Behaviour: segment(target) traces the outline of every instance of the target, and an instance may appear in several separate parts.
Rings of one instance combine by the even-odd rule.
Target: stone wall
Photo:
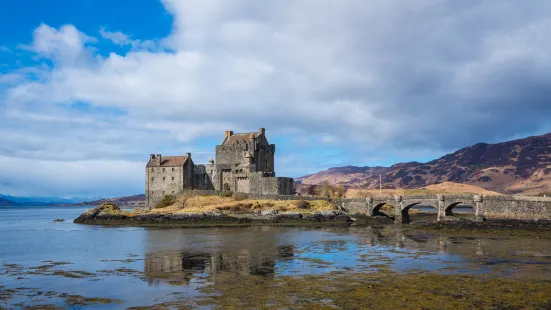
[[[248,164],[244,155],[245,152],[250,151],[255,151],[251,148],[252,146],[248,143],[236,143],[238,144],[226,145],[216,145],[216,164],[225,164],[229,165],[242,164]]]
[[[291,195],[293,194],[294,186],[294,182],[293,178],[283,177],[276,177],[278,184],[278,189],[277,194],[284,195]]]
[[[266,144],[257,144],[257,149],[254,154],[255,164],[257,171],[270,172],[274,172],[274,165],[275,145],[273,144],[270,145]]]
[[[497,196],[495,197],[484,197],[483,208],[484,216],[489,219],[509,219],[532,220],[541,220],[539,219],[551,220],[551,198],[504,196]]]
[[[146,170],[146,207],[154,207],[159,200],[165,195],[170,194],[176,194],[180,192],[184,189],[185,176],[184,175],[184,167],[148,167]]]

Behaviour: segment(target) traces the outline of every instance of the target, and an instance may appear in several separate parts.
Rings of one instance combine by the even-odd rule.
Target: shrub
[[[233,196],[233,192],[231,191],[222,191],[220,195],[223,197],[231,197]]]
[[[297,201],[297,208],[302,209],[306,209],[310,208],[310,203],[302,198]]]
[[[161,200],[155,207],[156,208],[164,208],[169,206],[175,203],[176,201],[176,197],[173,195],[165,195]]]
[[[117,204],[109,202],[104,202],[97,208],[101,211],[107,212],[110,213],[116,213],[119,211],[121,211],[120,208]]]
[[[248,195],[244,193],[233,192],[232,197],[235,201],[239,201],[244,200],[248,198]]]
[[[326,181],[324,181],[321,186],[320,186],[313,188],[313,190],[317,196],[320,196],[326,198],[337,197],[342,198],[345,194],[347,191],[346,187],[342,185],[332,185],[330,184]]]
[[[335,193],[337,197],[342,198],[345,194],[347,191],[347,190],[344,185],[339,185],[341,184],[333,186],[334,192]]]
[[[252,203],[248,203],[242,204],[244,203],[239,203],[235,205],[223,206],[216,207],[217,210],[226,211],[238,212],[239,211],[249,211],[253,206],[253,204]]]

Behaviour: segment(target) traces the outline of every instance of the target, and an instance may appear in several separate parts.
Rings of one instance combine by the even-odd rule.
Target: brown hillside
[[[474,185],[487,190],[501,193],[514,194],[536,195],[544,193],[551,193],[551,134],[536,136],[495,144],[479,143],[426,163],[413,162],[396,164],[390,167],[357,167],[351,166],[331,169],[297,179],[301,184],[321,184],[324,180],[334,184],[343,184],[353,188],[377,189],[379,185],[379,173],[382,174],[383,187],[388,189],[401,188],[408,189],[424,187],[445,182],[450,182]]]

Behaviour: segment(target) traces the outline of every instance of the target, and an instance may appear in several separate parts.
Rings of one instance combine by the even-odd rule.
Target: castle
[[[244,133],[235,133],[226,130],[224,139],[221,144],[216,146],[214,161],[211,157],[209,164],[194,165],[190,152],[183,156],[163,156],[159,154],[151,154],[146,167],[146,183],[145,188],[147,208],[152,208],[166,195],[174,195],[189,189],[227,191],[265,195],[291,195],[293,191],[293,179],[285,177],[275,177],[274,164],[275,145],[269,143],[266,137],[264,128],[260,128],[258,132]]]

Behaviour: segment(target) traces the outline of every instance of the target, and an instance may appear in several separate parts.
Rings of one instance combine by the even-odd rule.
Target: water
[[[436,232],[428,233],[393,225],[373,227],[327,228],[267,227],[162,229],[126,227],[106,227],[75,224],[71,221],[87,208],[77,207],[2,207],[0,211],[0,305],[22,305],[55,304],[67,308],[67,295],[108,298],[121,300],[122,304],[99,304],[86,307],[105,309],[149,305],[172,300],[176,295],[194,299],[204,295],[201,288],[214,282],[221,275],[232,275],[236,279],[252,275],[270,278],[289,276],[324,274],[335,271],[374,272],[382,268],[408,273],[422,270],[440,273],[488,274],[505,276],[518,275],[551,279],[551,239],[527,237],[443,235]],[[63,218],[66,222],[53,222]]]

